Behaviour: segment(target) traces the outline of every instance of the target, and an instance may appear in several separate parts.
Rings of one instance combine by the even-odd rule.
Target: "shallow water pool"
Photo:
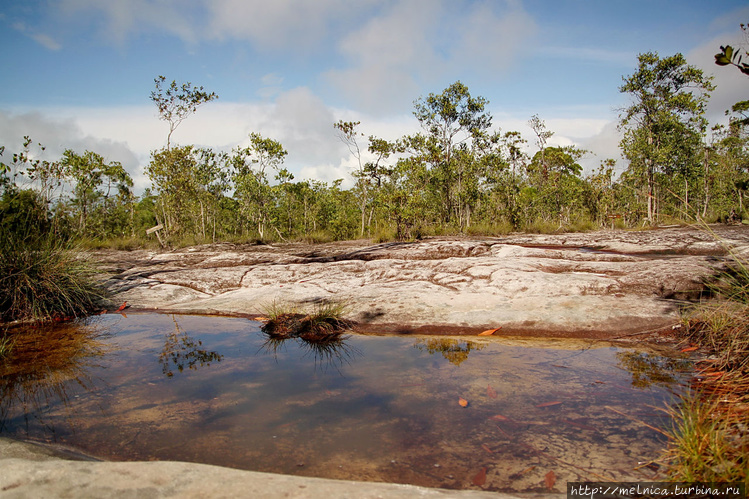
[[[136,313],[105,315],[77,323],[19,333],[13,356],[0,366],[0,435],[68,445],[102,458],[117,460],[180,460],[286,474],[415,484],[435,487],[526,492],[565,491],[567,480],[620,481],[652,480],[659,477],[657,466],[647,464],[662,450],[666,438],[656,430],[670,424],[663,410],[689,379],[689,362],[601,342],[520,340],[492,337],[395,336],[346,336],[342,341],[321,347],[298,340],[272,341],[259,330],[260,323],[239,318]]]

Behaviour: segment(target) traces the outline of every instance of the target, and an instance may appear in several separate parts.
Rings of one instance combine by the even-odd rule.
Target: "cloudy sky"
[[[59,156],[65,148],[96,151],[111,161],[120,161],[132,174],[140,191],[149,184],[142,173],[151,151],[165,146],[168,129],[149,98],[156,76],[203,86],[220,98],[202,107],[176,130],[172,143],[201,145],[224,150],[246,145],[251,131],[280,141],[289,152],[286,165],[297,178],[347,179],[354,162],[331,125],[339,119],[361,121],[361,132],[391,139],[419,130],[412,113],[414,99],[441,91],[459,79],[473,95],[488,98],[495,129],[521,131],[534,147],[527,120],[536,113],[555,134],[550,142],[555,145],[575,144],[593,152],[584,161],[588,170],[607,158],[620,159],[616,126],[618,111],[629,102],[619,91],[623,78],[635,72],[638,54],[654,50],[664,57],[682,52],[690,63],[714,75],[717,88],[710,103],[709,118],[716,123],[735,101],[749,99],[749,79],[734,69],[714,66],[713,57],[720,45],[744,43],[739,24],[749,22],[749,6],[742,0],[482,0],[3,0],[0,4],[0,145],[6,145],[5,159],[19,148],[25,134],[47,146],[47,154]]]

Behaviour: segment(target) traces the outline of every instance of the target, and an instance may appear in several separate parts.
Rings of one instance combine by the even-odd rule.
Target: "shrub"
[[[0,320],[5,321],[28,320],[44,320],[83,316],[96,308],[97,304],[104,294],[97,281],[95,267],[84,255],[73,250],[68,243],[59,240],[52,235],[41,236],[21,235],[13,231],[3,230],[0,234],[0,253],[3,257],[0,261]]]

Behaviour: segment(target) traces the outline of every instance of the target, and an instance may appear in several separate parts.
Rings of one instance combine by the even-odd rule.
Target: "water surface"
[[[74,324],[30,331],[19,337],[15,356],[0,366],[0,435],[68,445],[102,458],[118,460],[181,460],[278,473],[334,478],[405,483],[436,487],[512,491],[546,491],[551,476],[556,492],[564,492],[566,480],[633,481],[659,478],[657,468],[646,464],[659,455],[666,438],[656,430],[669,424],[663,409],[688,377],[686,361],[599,342],[514,340],[491,337],[352,336],[324,348],[295,340],[271,343],[254,321],[236,318],[147,314],[109,315]],[[45,354],[53,343],[62,355]]]

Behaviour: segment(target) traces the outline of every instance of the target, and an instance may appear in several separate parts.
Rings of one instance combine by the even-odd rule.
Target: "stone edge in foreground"
[[[86,458],[29,443],[0,437],[0,496],[6,498],[51,497],[91,498],[114,497],[153,498],[230,498],[237,497],[270,498],[401,498],[426,497],[504,498],[519,497],[493,492],[465,490],[459,491],[426,488],[408,485],[347,481],[293,476],[247,471],[202,464],[167,461],[137,462],[108,462],[85,460],[67,460]]]

